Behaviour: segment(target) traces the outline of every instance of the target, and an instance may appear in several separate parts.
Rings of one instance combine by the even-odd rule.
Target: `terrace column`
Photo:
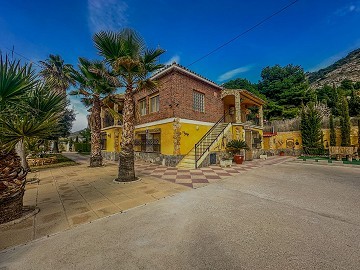
[[[101,128],[104,128],[104,121],[105,115],[105,111],[103,107],[101,107],[100,118],[101,116]]]
[[[241,123],[241,99],[240,92],[238,91],[234,91],[235,97],[235,113],[236,123]]]
[[[259,110],[259,118],[260,126],[263,127],[263,105],[260,105]]]
[[[117,115],[115,113],[113,121],[114,123],[113,122],[114,125],[118,125],[118,120],[119,120]],[[114,107],[113,108],[116,113],[118,113],[118,104],[114,103]]]

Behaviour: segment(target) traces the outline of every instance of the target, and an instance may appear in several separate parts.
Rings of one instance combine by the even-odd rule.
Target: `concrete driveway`
[[[189,191],[108,217],[75,228],[49,237],[36,240],[28,244],[4,251],[0,255],[0,269],[360,269],[360,169],[288,163],[263,167],[201,188]]]

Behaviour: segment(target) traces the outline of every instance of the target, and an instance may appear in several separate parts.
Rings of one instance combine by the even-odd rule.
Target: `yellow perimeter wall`
[[[267,137],[263,138],[264,144],[264,149],[267,150],[285,149],[288,148],[286,142],[292,140],[294,141],[295,145],[295,150],[302,149],[302,140],[300,131],[292,131],[288,132],[277,132],[277,136]],[[358,146],[358,131],[357,127],[351,127],[351,145]],[[330,142],[330,129],[323,129],[324,137],[324,148],[328,147]],[[339,146],[341,145],[341,133],[340,129],[336,129],[336,145]],[[298,144],[295,143],[298,142]]]

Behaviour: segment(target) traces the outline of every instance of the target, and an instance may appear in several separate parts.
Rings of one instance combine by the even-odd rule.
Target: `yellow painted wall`
[[[288,132],[277,132],[277,136],[269,137],[264,138],[264,150],[286,149],[286,140],[293,139],[296,143],[296,139],[299,143],[299,145],[295,145],[295,149],[302,149],[302,140],[300,131],[292,131]],[[350,137],[351,141],[351,145],[358,146],[358,131],[357,127],[351,127],[351,135]],[[324,147],[327,148],[330,143],[330,129],[323,129],[324,139]],[[341,145],[341,130],[336,128],[336,145],[339,146]]]
[[[174,132],[173,127],[173,123],[166,123],[164,124],[154,125],[147,127],[136,129],[135,132],[138,132],[145,131],[148,129],[161,129],[161,143],[160,141],[161,149],[161,154],[168,155],[173,155],[173,138]]]
[[[195,145],[206,133],[211,127],[212,126],[200,125],[184,123],[180,123],[181,125],[180,130],[181,134],[180,145],[180,153],[181,155],[185,155],[189,153],[190,151]]]

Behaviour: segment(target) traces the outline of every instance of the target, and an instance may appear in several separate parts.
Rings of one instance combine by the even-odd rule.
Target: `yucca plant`
[[[21,165],[21,161],[15,150],[15,146],[18,145],[23,159],[26,163],[24,147],[24,140],[27,138],[41,138],[49,135],[52,131],[56,129],[57,121],[64,107],[58,104],[59,98],[59,94],[46,94],[45,87],[39,80],[30,65],[22,65],[18,60],[11,61],[7,58],[0,57],[0,224],[19,217],[22,213],[23,201],[23,197],[25,189],[26,177],[28,171],[26,167]]]
[[[226,148],[235,154],[240,154],[240,151],[243,150],[249,150],[249,148],[245,141],[243,140],[232,140],[227,143]]]

